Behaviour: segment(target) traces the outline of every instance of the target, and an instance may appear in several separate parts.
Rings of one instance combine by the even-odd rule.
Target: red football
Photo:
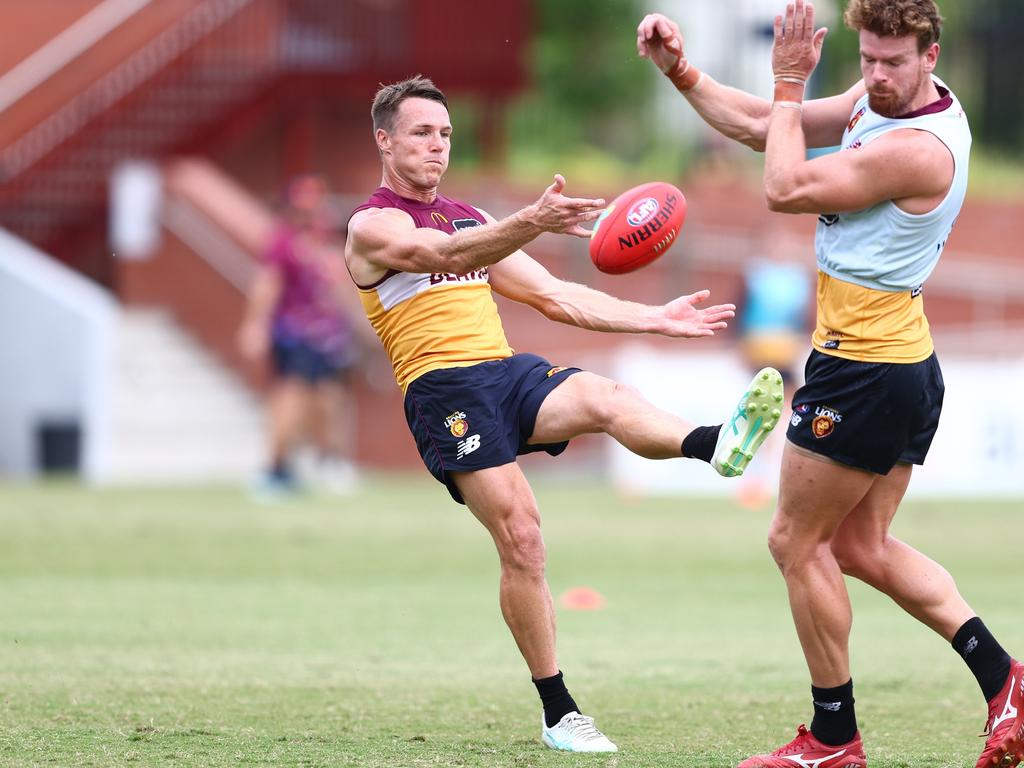
[[[605,210],[597,221],[589,245],[591,259],[600,271],[613,274],[622,274],[638,269],[662,255],[676,240],[686,215],[687,207],[685,198],[678,188],[666,182],[651,182],[634,187],[619,195]]]

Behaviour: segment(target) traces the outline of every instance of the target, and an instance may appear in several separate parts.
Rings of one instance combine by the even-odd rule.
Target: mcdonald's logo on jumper
[[[431,219],[438,225],[445,224],[449,223],[449,220],[441,213],[437,211],[433,211],[430,215]]]

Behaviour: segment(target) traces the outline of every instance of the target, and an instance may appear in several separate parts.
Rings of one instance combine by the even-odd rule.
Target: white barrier
[[[84,478],[93,481],[101,479],[106,471],[109,448],[112,336],[118,310],[116,302],[105,290],[0,229],[0,391],[0,475],[28,476],[39,469],[38,456],[40,433],[48,425],[62,425],[77,431],[79,468]]]
[[[986,359],[943,357],[938,344],[947,393],[940,425],[925,466],[916,468],[908,497],[987,497],[1024,498],[1024,410],[1021,406],[1020,383],[1024,378],[1024,358]],[[639,344],[625,349],[615,357],[612,376],[641,390],[652,402],[697,424],[717,424],[729,417],[752,374],[736,353],[682,353],[671,355],[647,345]],[[653,461],[641,459],[609,440],[607,459],[613,484],[625,493],[654,494],[735,495],[737,482],[722,479],[701,461]],[[787,416],[786,415],[747,473],[775,492]]]

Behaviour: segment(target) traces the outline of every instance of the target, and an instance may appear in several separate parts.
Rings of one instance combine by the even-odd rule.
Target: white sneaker
[[[327,458],[320,461],[317,473],[318,485],[324,490],[334,495],[343,496],[353,494],[358,488],[360,480],[358,471],[354,464],[346,460],[337,458]]]
[[[542,714],[542,741],[548,748],[572,752],[617,752],[617,746],[595,727],[593,718],[576,712],[570,712],[563,716],[555,726],[548,728]]]
[[[741,398],[734,414],[721,428],[712,461],[712,465],[718,473],[726,477],[741,476],[758,449],[780,419],[784,402],[783,381],[780,372],[767,366],[757,373]]]

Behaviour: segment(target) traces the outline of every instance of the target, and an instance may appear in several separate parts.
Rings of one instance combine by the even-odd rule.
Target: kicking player
[[[853,575],[888,595],[903,609],[951,642],[976,677],[989,707],[985,745],[976,766],[1016,766],[1024,756],[1024,665],[1009,656],[958,592],[949,572],[889,533],[890,524],[909,483],[913,464],[923,463],[938,423],[944,389],[923,307],[922,286],[939,259],[965,196],[971,135],[963,108],[949,88],[935,76],[942,20],[934,0],[850,0],[844,20],[859,33],[862,80],[835,97],[804,102],[805,84],[818,63],[826,29],[814,29],[813,5],[796,0],[776,19],[773,55],[775,90],[773,103],[719,84],[687,61],[678,25],[658,13],[646,16],[638,27],[638,51],[661,69],[705,121],[724,135],[765,152],[764,190],[772,211],[819,214],[815,246],[819,268],[817,322],[804,387],[796,391],[781,473],[779,505],[770,530],[769,547],[785,578],[796,628],[811,675],[813,715],[810,731],[801,726],[795,739],[772,753],[749,758],[740,768],[856,768],[867,763],[856,720],[848,647],[852,613],[842,574]],[[841,145],[842,151],[807,161],[805,148]]]
[[[710,294],[703,290],[657,307],[631,303],[556,278],[520,249],[544,231],[589,237],[582,224],[597,219],[606,204],[602,200],[564,197],[564,180],[560,175],[536,202],[499,221],[471,205],[444,197],[437,188],[448,165],[452,130],[445,97],[428,79],[418,77],[380,88],[372,106],[374,135],[383,165],[382,185],[350,218],[345,258],[367,314],[391,359],[398,384],[404,392],[406,417],[425,465],[459,503],[465,503],[493,537],[501,563],[500,607],[528,667],[543,703],[542,740],[549,748],[580,752],[614,752],[617,748],[582,712],[565,686],[556,658],[554,609],[544,573],[546,557],[537,503],[515,457],[533,451],[561,454],[571,437],[603,431],[635,453],[655,460],[683,456],[705,460],[724,476],[739,476],[781,414],[782,378],[771,368],[758,373],[727,425],[696,427],[652,406],[637,390],[577,368],[555,365],[534,354],[515,354],[508,345],[491,291],[533,307],[550,319],[597,331],[702,338],[724,328],[736,309],[730,304],[698,307]]]

